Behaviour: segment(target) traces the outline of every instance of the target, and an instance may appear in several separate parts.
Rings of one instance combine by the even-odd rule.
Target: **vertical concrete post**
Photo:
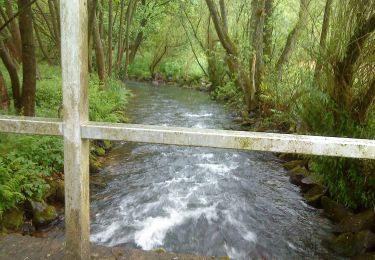
[[[66,235],[66,259],[89,259],[90,255],[89,248],[89,151],[89,141],[81,138],[81,124],[88,121],[88,66],[87,21],[87,0],[60,0],[61,20],[61,36],[63,92],[64,122],[64,162],[65,184],[65,213]]]

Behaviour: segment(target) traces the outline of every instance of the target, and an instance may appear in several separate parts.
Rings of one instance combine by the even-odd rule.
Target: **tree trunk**
[[[350,39],[346,47],[344,58],[340,61],[335,64],[334,69],[334,73],[335,77],[333,98],[336,103],[339,112],[345,112],[349,113],[352,107],[350,89],[353,84],[354,71],[354,67],[357,61],[360,57],[361,52],[366,41],[371,35],[375,30],[375,13],[366,20],[358,25],[354,33]],[[363,103],[362,101],[358,103]]]
[[[320,50],[323,51],[325,50],[329,27],[330,21],[330,17],[332,5],[333,0],[327,0],[324,13],[324,17],[322,27],[320,41]],[[316,64],[314,75],[314,80],[315,84],[318,84],[319,78],[323,65],[321,59],[323,57],[319,57]]]
[[[9,107],[9,98],[7,90],[5,83],[5,81],[1,72],[0,70],[0,109],[5,110],[7,110]]]
[[[244,98],[248,112],[255,108],[256,104],[256,100],[254,100],[255,96],[252,92],[252,88],[250,80],[242,65],[240,61],[238,52],[237,48],[230,38],[227,32],[225,31],[215,4],[212,0],[206,0],[206,3],[209,9],[216,31],[220,41],[227,54],[227,59],[228,67],[231,73],[235,78],[235,84],[242,89],[244,94]]]
[[[34,46],[33,29],[32,11],[31,6],[27,7],[31,1],[29,0],[18,0],[18,6],[20,11],[26,7],[25,11],[20,14],[19,19],[19,24],[21,36],[22,48],[23,79],[22,90],[22,103],[23,115],[28,116],[35,116],[35,102],[36,80],[36,63]]]
[[[4,43],[0,39],[0,56],[9,74],[11,81],[12,94],[14,102],[14,106],[18,114],[21,110],[21,102],[22,104],[21,97],[21,92],[20,94],[21,88],[19,79],[16,65],[15,65],[13,60],[9,53],[5,47]]]
[[[294,27],[292,31],[288,34],[287,41],[284,47],[281,55],[276,65],[276,71],[280,79],[282,77],[283,69],[284,65],[288,63],[291,56],[295,48],[296,43],[301,32],[308,18],[308,7],[310,3],[311,0],[300,0],[300,4],[299,15],[297,22]]]
[[[90,74],[92,71],[92,48],[94,44],[93,45],[92,37],[94,34],[93,29],[96,22],[94,19],[94,15],[96,11],[97,4],[97,0],[88,0],[88,67]]]
[[[46,50],[43,45],[43,43],[40,37],[38,27],[36,23],[34,27],[36,37],[40,48],[42,53],[44,57],[47,61],[47,62],[50,66],[52,63],[52,62]]]
[[[121,65],[122,59],[122,52],[123,48],[122,45],[123,31],[124,15],[124,0],[121,0],[120,15],[119,20],[120,18],[119,32],[117,41],[118,41],[117,51],[117,55],[116,66],[117,70],[119,70]]]
[[[152,78],[154,79],[156,78],[155,71],[159,63],[160,63],[167,52],[168,51],[168,47],[167,43],[163,44],[163,46],[161,46],[161,50],[160,51],[158,50],[154,56],[152,61],[149,67],[150,73]]]
[[[130,9],[128,13],[127,11],[127,16],[125,38],[125,49],[126,53],[124,71],[125,75],[124,75],[126,80],[128,77],[128,69],[130,58],[130,50],[129,46],[130,38],[129,40],[130,34],[130,29],[133,18],[135,7],[136,9],[137,0],[130,0],[128,9]]]
[[[22,52],[22,47],[20,31],[15,19],[14,19],[10,22],[9,26],[13,41],[16,48],[17,55],[16,58],[19,62],[21,60]],[[12,5],[10,0],[5,0],[5,6],[8,19],[14,16]]]
[[[61,49],[60,28],[59,23],[59,13],[56,13],[55,0],[48,0],[48,4],[49,10],[51,17],[51,22],[54,36],[56,44],[57,44],[57,51],[59,59],[60,61]]]
[[[130,47],[130,51],[129,64],[133,63],[133,62],[138,51],[140,47],[144,37],[144,32],[143,32],[145,25],[146,27],[147,21],[145,18],[141,20],[141,29],[138,33],[135,40],[131,46]]]
[[[217,41],[217,39],[214,39],[214,34],[211,28],[211,17],[210,15],[208,19],[207,34],[207,47],[206,54],[208,66],[208,74],[209,80],[211,83],[210,92],[214,91],[217,87],[221,85],[221,76],[218,70],[216,55],[216,48],[215,44]],[[200,45],[203,46],[203,44]]]
[[[252,79],[252,94],[254,95],[260,88],[262,82],[264,67],[264,44],[263,40],[265,17],[264,11],[265,9],[265,0],[252,0],[252,26],[253,30],[251,38],[252,42],[251,41],[252,49],[252,57],[250,57],[250,64]],[[254,99],[254,97],[251,98]]]
[[[265,15],[264,34],[263,38],[264,44],[264,57],[265,55],[267,61],[271,61],[272,59],[272,52],[273,54],[272,47],[273,44],[272,41],[273,28],[272,19],[274,9],[273,4],[273,0],[266,0],[265,3]]]
[[[113,20],[113,16],[112,12],[113,8],[113,0],[109,0],[109,4],[108,19],[108,42],[107,59],[108,69],[108,73],[111,77],[112,73],[112,35],[113,31],[112,26]]]
[[[96,16],[95,12],[94,14],[94,26],[93,30],[94,34],[93,36],[95,48],[96,58],[99,80],[100,80],[100,84],[104,89],[106,81],[105,66],[105,57],[101,37],[100,38],[99,25]]]
[[[219,2],[220,8],[221,18],[224,30],[228,33],[228,26],[227,13],[226,9],[225,2],[224,0],[220,0]]]

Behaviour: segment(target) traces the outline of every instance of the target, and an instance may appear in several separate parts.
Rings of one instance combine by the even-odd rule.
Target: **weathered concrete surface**
[[[8,235],[9,236],[0,237],[0,260],[25,260],[60,259],[64,259],[64,250],[65,246],[63,241],[58,240],[44,239],[27,236],[23,236],[18,234]],[[208,260],[221,259],[219,258],[188,255],[169,253],[160,253],[152,251],[145,251],[134,249],[110,248],[101,246],[91,245],[91,259],[97,259],[110,260],[114,259],[145,260],[154,260],[158,259],[163,260]]]

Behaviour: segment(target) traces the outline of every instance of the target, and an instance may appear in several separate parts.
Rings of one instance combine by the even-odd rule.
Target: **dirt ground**
[[[30,260],[53,259],[64,259],[64,242],[60,240],[55,240],[43,238],[38,238],[16,234],[12,234],[0,238],[0,260]],[[91,259],[116,259],[153,260],[157,259],[164,260],[208,260],[221,259],[219,258],[177,254],[165,252],[145,251],[134,249],[112,248],[94,245],[91,245]]]

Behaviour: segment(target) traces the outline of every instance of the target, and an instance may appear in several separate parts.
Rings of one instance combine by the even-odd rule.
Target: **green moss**
[[[113,147],[113,143],[112,142],[108,140],[104,140],[103,142],[104,146],[104,149],[107,150],[111,149]]]
[[[167,251],[163,248],[156,248],[158,249],[154,249],[154,252],[159,253],[166,253]]]
[[[46,203],[33,202],[33,223],[37,226],[41,226],[49,224],[51,222],[56,219],[58,215],[56,211],[55,207],[45,204]]]
[[[252,147],[253,145],[253,141],[248,138],[242,138],[238,137],[240,138],[236,138],[236,140],[239,144],[241,149],[248,149]]]
[[[106,152],[104,148],[100,147],[96,147],[95,149],[95,153],[99,156],[104,156]]]
[[[21,210],[16,208],[10,210],[5,213],[4,214],[2,218],[2,224],[4,228],[14,230],[19,230],[22,225],[24,222],[24,212]]]
[[[89,163],[89,167],[90,173],[97,173],[100,169],[102,166],[102,165],[95,157],[95,159],[91,157],[90,158]]]

